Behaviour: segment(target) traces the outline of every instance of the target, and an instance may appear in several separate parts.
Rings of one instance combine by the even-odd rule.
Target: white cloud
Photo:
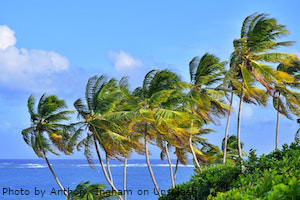
[[[117,71],[121,71],[132,70],[140,67],[144,65],[143,64],[140,60],[134,58],[129,54],[122,50],[118,52],[113,51],[109,51],[108,56],[110,60],[113,64]]]
[[[10,46],[14,46],[16,42],[16,38],[14,36],[15,32],[9,28],[9,27],[5,25],[1,25],[0,28],[0,50],[4,50]]]
[[[14,37],[14,31],[6,26],[0,26],[0,85],[10,88],[17,89],[23,89],[31,91],[41,90],[41,89],[49,87],[52,82],[52,76],[61,72],[68,70],[69,66],[69,62],[67,58],[53,51],[35,50],[28,50],[24,48],[19,49],[14,46],[16,41]]]

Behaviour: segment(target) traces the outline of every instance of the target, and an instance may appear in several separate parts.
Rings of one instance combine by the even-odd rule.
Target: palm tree
[[[184,94],[183,93],[183,87],[184,89],[183,83],[180,78],[177,74],[168,70],[160,70],[158,71],[153,71],[152,77],[149,81],[148,88],[148,93],[153,94],[158,93],[164,90],[167,91],[172,91],[172,94],[168,97],[167,101],[163,102],[160,107],[164,109],[171,110],[178,110],[181,103],[182,103]],[[174,142],[174,137],[178,137],[177,136],[176,130],[173,129],[172,131],[170,127],[165,127],[164,131],[163,129],[158,129],[156,140],[157,146],[161,149],[162,153],[162,158],[166,155],[169,166],[170,176],[171,182],[173,189],[175,186],[175,181],[174,177],[173,168],[170,155],[169,150]]]
[[[74,111],[66,110],[67,106],[64,100],[60,100],[54,95],[48,96],[44,93],[39,100],[37,107],[36,106],[36,101],[33,95],[29,96],[27,105],[31,120],[31,127],[27,128],[22,131],[23,138],[26,143],[31,146],[35,153],[39,158],[44,158],[56,182],[65,195],[67,195],[67,193],[60,181],[56,175],[49,161],[47,156],[48,152],[58,155],[58,153],[55,148],[62,152],[67,154],[66,141],[69,137],[67,129],[67,125],[61,123],[69,119],[69,115]]]
[[[108,159],[114,157],[119,159],[119,156],[128,155],[129,148],[127,148],[130,141],[128,138],[120,134],[125,131],[121,126],[119,126],[110,119],[110,115],[116,106],[122,94],[118,87],[115,79],[111,79],[107,81],[105,76],[93,76],[88,81],[85,94],[86,102],[85,105],[81,99],[77,99],[74,104],[74,105],[78,113],[78,115],[84,120],[76,124],[79,128],[70,140],[70,147],[77,143],[77,147],[79,149],[84,146],[84,153],[90,165],[92,166],[92,160],[91,147],[94,146],[96,150],[97,156],[101,166],[102,170],[107,181],[114,191],[118,192],[117,188],[114,185],[109,165]],[[98,145],[104,150],[106,157],[107,170],[105,167]],[[81,141],[77,142],[78,138],[82,135],[84,129],[88,133]],[[118,199],[123,199],[120,195]]]
[[[292,77],[286,73],[275,70],[271,66],[265,63],[281,63],[288,64],[296,59],[296,55],[292,54],[274,52],[275,49],[285,46],[289,46],[293,43],[289,41],[283,42],[278,42],[277,39],[288,34],[288,32],[284,26],[277,23],[276,19],[270,18],[265,14],[256,14],[248,16],[244,21],[242,26],[240,39],[234,40],[234,51],[231,56],[232,65],[238,74],[239,80],[234,86],[240,91],[239,97],[240,97],[237,128],[237,135],[239,154],[240,158],[242,158],[242,151],[240,143],[240,127],[242,107],[242,102],[245,96],[245,93],[249,93],[252,97],[260,98],[262,103],[266,98],[265,92],[271,96],[275,85],[283,81],[288,82],[294,82],[293,77]],[[266,92],[254,87],[257,81],[266,88]]]
[[[229,135],[227,139],[228,144],[227,145],[227,155],[226,153],[227,160],[234,162],[236,162],[237,161],[239,157],[238,148],[237,137],[234,135]],[[222,143],[222,150],[224,153],[225,149],[224,148],[225,138],[223,138]],[[248,155],[247,154],[247,153],[243,151],[242,154],[244,156]],[[241,148],[243,149],[244,144],[241,141]]]
[[[84,182],[83,182],[77,185],[75,189],[68,195],[67,200],[100,200],[104,199],[108,200],[113,198],[110,198],[116,196],[116,194],[112,192],[104,192],[104,191],[106,188],[106,186],[101,184],[92,184],[88,181]]]
[[[223,116],[229,108],[223,101],[224,93],[222,90],[217,89],[217,84],[221,81],[223,76],[225,72],[224,67],[226,64],[226,62],[220,62],[220,59],[214,55],[207,53],[200,57],[194,57],[189,64],[190,78],[189,90],[188,99],[190,109],[188,111],[191,115],[191,122],[190,126],[192,131],[195,125],[199,127],[210,122],[214,122],[216,120],[213,118]],[[200,166],[193,144],[193,134],[191,131],[189,139],[189,149],[190,149],[198,169]]]
[[[186,130],[177,127],[179,121],[186,117],[185,113],[175,110],[167,109],[171,104],[171,102],[176,100],[174,97],[177,91],[173,89],[168,89],[171,84],[167,82],[162,81],[162,73],[170,73],[166,70],[160,71],[152,70],[144,78],[143,86],[135,89],[131,94],[127,94],[128,103],[132,105],[134,109],[130,111],[120,113],[118,117],[124,119],[128,124],[129,122],[128,128],[132,134],[137,138],[143,138],[144,142],[144,149],[145,157],[149,172],[156,190],[161,197],[161,193],[157,183],[150,163],[149,154],[148,143],[154,141],[158,144],[166,140],[166,141],[170,142],[173,134],[175,133],[179,135]],[[115,113],[116,117],[117,113]]]
[[[115,110],[111,116],[110,114],[110,120],[111,120],[123,127],[127,130],[129,129],[129,125],[131,120],[124,120],[124,116],[128,118],[127,114],[132,112],[135,110],[135,106],[133,106],[137,103],[133,98],[131,91],[130,93],[128,79],[127,77],[123,77],[119,82],[119,88],[122,92],[122,96],[115,109]],[[121,135],[123,135],[128,138],[131,142],[129,151],[127,147],[127,152],[123,156],[123,164],[124,162],[123,171],[123,182],[124,200],[128,199],[127,198],[127,192],[126,194],[127,188],[127,160],[129,157],[128,151],[129,152],[134,151],[139,154],[144,154],[142,145],[139,140],[140,140],[140,135],[138,134],[129,134],[131,133],[126,131]],[[134,101],[134,103],[131,102]]]
[[[292,90],[294,88],[298,89],[300,85],[299,83],[300,77],[300,61],[292,62],[292,66],[288,65],[280,64],[278,65],[277,70],[287,73],[292,76],[296,78],[295,79],[297,83],[287,83],[283,82],[278,85],[276,85],[274,93],[273,100],[273,105],[274,107],[277,111],[276,130],[275,141],[275,149],[278,149],[278,142],[279,128],[280,114],[285,115],[288,119],[292,119],[291,113],[297,116],[300,116],[300,103],[299,96],[300,98],[300,93],[297,92]]]

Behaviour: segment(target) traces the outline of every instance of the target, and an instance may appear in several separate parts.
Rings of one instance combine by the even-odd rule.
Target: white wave
[[[127,164],[127,167],[147,167],[147,164],[139,163],[137,164]],[[169,164],[151,164],[152,167],[169,167]],[[72,164],[72,166],[81,167],[89,167],[89,165],[87,164]],[[123,164],[110,164],[111,167],[123,167]],[[194,165],[185,165],[179,164],[178,167],[194,167]],[[100,167],[102,165],[98,164],[94,164],[94,166]],[[172,167],[175,167],[174,163],[173,165],[172,163]],[[103,165],[106,166],[106,164]]]
[[[20,166],[16,168],[47,168],[47,165],[36,164],[32,163],[27,163],[29,164],[20,164]]]
[[[14,163],[8,163],[4,162],[6,163],[0,163],[2,165],[9,165]]]

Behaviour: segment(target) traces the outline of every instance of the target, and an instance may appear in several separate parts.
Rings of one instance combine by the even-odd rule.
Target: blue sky
[[[300,2],[296,0],[276,1],[266,0],[248,1],[109,1],[40,1],[36,0],[20,1],[11,1],[1,1],[0,24],[0,151],[0,158],[36,158],[31,149],[24,143],[20,131],[30,125],[26,105],[26,101],[29,95],[33,94],[39,97],[42,93],[55,94],[66,100],[71,108],[74,100],[83,96],[84,88],[88,77],[97,74],[104,74],[118,78],[129,75],[132,88],[140,84],[146,72],[154,68],[166,68],[176,71],[183,79],[188,80],[188,62],[195,56],[200,56],[207,52],[213,53],[227,61],[232,50],[232,40],[238,37],[243,18],[255,12],[263,12],[271,15],[287,26],[291,33],[286,39],[299,41],[300,35],[299,20],[300,16],[299,11]],[[274,148],[275,119],[276,115],[270,104],[267,108],[245,105],[242,123],[242,140],[245,144],[245,150],[252,148],[257,149],[257,153],[267,153]],[[282,116],[279,140],[281,144],[291,142],[298,127],[295,121],[286,120]],[[224,133],[224,120],[220,120],[220,125],[214,128],[216,132],[208,136],[210,142],[219,145]],[[294,46],[283,50],[300,55],[300,46],[298,42]],[[230,134],[236,134],[236,114],[233,114],[230,129]],[[152,147],[153,158],[159,158],[158,151]],[[71,158],[83,158],[82,153],[77,153]],[[141,158],[135,154],[133,158]]]

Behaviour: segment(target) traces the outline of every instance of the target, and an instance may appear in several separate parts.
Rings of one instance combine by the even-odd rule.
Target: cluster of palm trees
[[[65,123],[74,111],[67,110],[65,102],[54,96],[42,95],[37,106],[33,95],[28,98],[28,108],[31,118],[32,126],[22,131],[25,142],[30,145],[38,156],[45,159],[54,177],[60,188],[64,189],[54,172],[47,158],[49,152],[57,154],[56,149],[66,154],[72,154],[75,149],[82,150],[90,165],[93,166],[92,157],[95,151],[106,180],[115,192],[119,191],[114,184],[113,176],[109,164],[109,160],[116,159],[124,162],[124,178],[123,191],[126,191],[126,168],[127,160],[133,152],[144,155],[154,186],[160,196],[160,190],[151,167],[148,144],[155,144],[161,151],[161,159],[167,158],[169,164],[171,184],[175,188],[175,179],[179,163],[188,164],[188,154],[192,156],[195,167],[201,169],[201,165],[240,160],[244,154],[240,137],[240,129],[242,108],[243,102],[266,106],[268,100],[272,97],[274,107],[278,112],[276,128],[276,148],[278,148],[278,136],[279,116],[283,115],[289,118],[293,115],[300,116],[300,94],[294,89],[299,87],[300,69],[300,62],[295,54],[277,52],[277,48],[293,45],[291,41],[277,41],[288,33],[285,26],[281,25],[274,19],[265,14],[259,14],[255,13],[244,20],[239,39],[234,40],[234,50],[230,57],[230,62],[222,61],[213,54],[206,53],[202,56],[193,58],[189,64],[190,81],[185,82],[176,73],[166,69],[162,70],[152,70],[146,74],[142,86],[131,91],[126,76],[118,81],[113,78],[109,79],[105,76],[94,76],[89,79],[86,86],[85,99],[78,99],[73,103],[79,118],[78,122],[69,124]],[[215,123],[221,118],[227,116],[226,128],[221,150],[215,145],[209,143],[203,136],[214,130],[206,128],[206,124]],[[237,129],[237,136],[229,136],[228,131],[234,95],[239,98]],[[174,172],[170,153],[174,153],[177,159]],[[119,199],[127,199],[125,192]],[[225,68],[229,62],[229,70]]]

